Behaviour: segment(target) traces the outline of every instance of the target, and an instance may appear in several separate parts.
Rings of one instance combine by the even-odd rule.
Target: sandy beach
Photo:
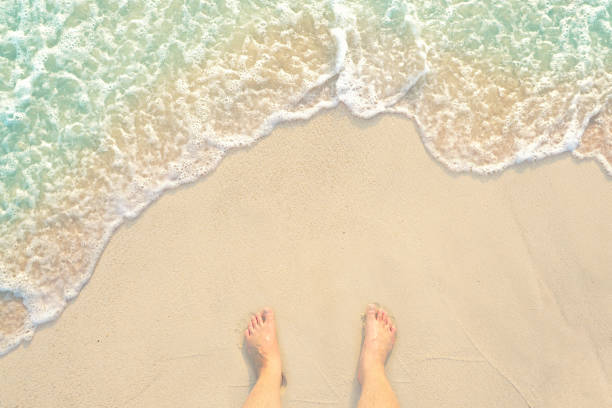
[[[381,116],[369,121],[354,119],[342,108],[315,116],[311,121],[284,125],[252,147],[232,153],[206,179],[164,195],[137,219],[121,227],[109,243],[89,283],[58,320],[37,331],[31,343],[0,358],[0,407],[238,407],[256,380],[243,350],[243,333],[249,314],[268,304],[276,309],[287,384],[282,398],[286,407],[355,406],[359,391],[356,370],[361,338],[361,314],[368,302],[379,302],[397,319],[398,341],[387,365],[389,377],[403,407],[598,408],[612,405],[612,211],[612,181],[594,161],[579,161],[567,155],[517,166],[494,176],[450,173],[427,154],[410,120],[395,116]]]

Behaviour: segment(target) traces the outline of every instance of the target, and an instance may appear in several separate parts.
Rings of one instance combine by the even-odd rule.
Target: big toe
[[[366,309],[366,322],[372,322],[376,320],[377,310],[378,309],[376,304],[371,303],[370,305],[369,303]]]
[[[273,310],[269,307],[265,307],[264,309],[263,307],[262,313],[263,321],[267,323],[268,322],[272,323],[273,324],[275,320],[275,315]]]

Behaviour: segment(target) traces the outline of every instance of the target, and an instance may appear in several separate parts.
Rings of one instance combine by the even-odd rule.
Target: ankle
[[[376,378],[383,378],[386,376],[384,363],[376,360],[372,361],[362,360],[358,378],[359,382],[363,385],[363,384],[371,379]]]
[[[276,381],[278,378],[279,384],[282,377],[282,368],[280,361],[268,361],[263,363],[259,369],[259,378],[265,378]]]

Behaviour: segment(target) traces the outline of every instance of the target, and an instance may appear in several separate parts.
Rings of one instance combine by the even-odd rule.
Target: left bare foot
[[[274,312],[269,308],[266,308],[252,316],[247,329],[244,331],[249,353],[254,362],[260,376],[265,373],[274,376],[278,376],[280,382],[282,374],[281,372],[282,368],[280,351],[277,338]]]
[[[397,329],[392,320],[385,310],[374,304],[368,304],[366,312],[364,339],[362,349],[359,361],[358,378],[359,382],[363,385],[365,378],[372,372],[384,372],[384,367],[387,357],[391,351],[395,342]]]

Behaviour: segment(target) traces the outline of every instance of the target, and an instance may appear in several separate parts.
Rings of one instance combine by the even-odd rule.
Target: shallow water
[[[428,151],[452,170],[484,173],[501,170],[513,164],[567,151],[579,157],[594,157],[612,175],[612,0],[517,1],[372,0],[336,1],[235,1],[173,0],[127,1],[95,0],[9,0],[0,4],[0,298],[0,354],[6,353],[24,340],[30,339],[37,325],[56,318],[86,282],[109,236],[124,219],[134,217],[166,189],[194,180],[213,169],[229,149],[244,146],[269,133],[277,123],[309,116],[343,102],[357,116],[370,117],[383,112],[403,113],[416,120]]]

